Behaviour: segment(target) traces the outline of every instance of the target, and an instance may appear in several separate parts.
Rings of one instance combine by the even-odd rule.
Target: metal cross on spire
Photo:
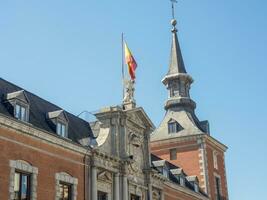
[[[174,5],[174,3],[177,3],[177,0],[170,0],[172,4],[172,18],[175,19],[175,15],[174,17],[175,14]]]

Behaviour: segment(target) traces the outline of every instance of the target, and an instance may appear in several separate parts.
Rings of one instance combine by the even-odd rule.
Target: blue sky
[[[121,100],[121,51],[120,36],[123,31],[129,46],[138,62],[136,91],[136,98],[138,105],[143,107],[156,125],[160,122],[164,114],[163,106],[168,94],[161,81],[167,71],[169,58],[171,37],[170,26],[171,13],[169,0],[141,0],[129,1],[117,0],[113,1],[79,0],[75,1],[67,0],[50,0],[42,1],[30,0],[24,1],[18,0],[0,1],[0,61],[1,77],[17,84],[75,114],[79,113],[84,110],[94,111],[104,106],[120,104]],[[266,131],[267,117],[267,83],[266,79],[267,69],[267,1],[261,0],[226,0],[222,1],[206,0],[186,0],[179,3],[176,10],[179,32],[179,38],[187,70],[195,80],[191,90],[191,96],[197,103],[197,114],[201,120],[209,119],[211,127],[211,134],[229,147],[226,156],[228,183],[230,199],[240,199],[244,200],[259,199],[264,196],[267,164],[266,147],[267,136]]]

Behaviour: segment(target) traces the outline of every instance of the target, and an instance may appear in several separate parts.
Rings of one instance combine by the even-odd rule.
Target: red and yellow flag
[[[137,67],[137,64],[131,52],[126,43],[124,43],[125,53],[125,61],[128,66],[128,71],[132,80],[136,79],[135,78],[135,71]]]

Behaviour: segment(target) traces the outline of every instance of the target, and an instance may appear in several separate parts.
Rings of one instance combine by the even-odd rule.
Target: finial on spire
[[[172,4],[172,18],[171,23],[173,27],[173,30],[171,31],[177,31],[177,29],[175,27],[177,23],[176,19],[175,18],[175,14],[174,3],[177,3],[177,0],[170,0]]]
[[[174,7],[174,3],[177,3],[177,0],[170,0],[172,4],[172,19],[175,19],[175,12]]]

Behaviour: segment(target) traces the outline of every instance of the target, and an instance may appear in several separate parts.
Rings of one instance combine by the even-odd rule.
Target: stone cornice
[[[229,148],[228,147],[217,140],[211,136],[209,135],[204,134],[204,136],[206,139],[208,141],[215,145],[215,146],[220,148],[222,151],[227,152],[225,151]]]
[[[200,134],[192,135],[178,137],[165,139],[160,140],[150,141],[150,143],[154,145],[157,144],[162,144],[160,145],[167,144],[180,142],[195,141],[196,141],[200,139],[205,139],[207,140],[218,147],[225,152],[227,150],[227,146],[226,146],[211,136],[203,133],[204,134]]]
[[[61,147],[67,150],[69,150],[73,152],[90,155],[91,154],[91,150],[84,147],[70,140],[71,139],[62,138],[54,134],[36,127],[32,125],[29,123],[25,123],[12,118],[6,116],[2,114],[0,114],[0,127],[2,127],[10,129],[17,133],[26,135],[46,142],[49,144],[56,145]]]

